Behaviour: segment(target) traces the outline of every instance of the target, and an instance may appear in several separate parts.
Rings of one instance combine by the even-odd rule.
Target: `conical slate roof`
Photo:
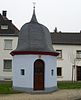
[[[32,53],[37,54],[41,54],[41,53],[45,54],[49,53],[48,54],[52,53],[53,54],[54,52],[54,56],[55,55],[59,54],[55,52],[52,46],[51,37],[49,30],[43,25],[39,23],[38,22],[36,18],[35,12],[35,8],[34,8],[32,17],[30,22],[23,25],[19,33],[18,45],[17,46],[16,50],[15,50],[11,53],[12,55],[17,54],[21,54],[19,53],[26,54],[30,53],[31,55],[31,53],[34,54]]]

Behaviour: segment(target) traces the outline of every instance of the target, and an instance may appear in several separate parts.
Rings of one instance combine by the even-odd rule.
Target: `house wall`
[[[56,45],[54,44],[53,46],[55,50],[62,50],[62,58],[61,59],[57,59],[57,67],[62,67],[62,76],[58,77],[57,78],[58,81],[71,81],[72,79],[72,65],[74,65],[74,58],[76,58],[76,50],[81,50],[81,46],[79,45]],[[76,66],[81,66],[81,60],[77,60],[76,62]],[[75,79],[76,77],[77,75],[75,75]],[[76,72],[74,73],[76,74]]]
[[[10,59],[11,61],[12,57],[10,54],[11,51],[15,49],[17,45],[18,37],[12,37],[14,36],[9,37],[5,36],[1,36],[0,39],[0,80],[9,79],[11,79],[12,75],[12,70],[10,71],[7,70],[7,71],[3,69],[4,63],[3,65],[3,60],[6,59]],[[12,50],[5,50],[4,47],[4,40],[7,39],[11,39],[12,41]]]
[[[34,63],[37,59],[41,59],[44,61],[45,65],[45,79],[44,83],[45,85],[45,89],[51,88],[54,89],[51,87],[57,87],[57,83],[56,72],[56,57],[52,56],[45,55],[41,55],[41,58],[38,56],[40,55],[15,55],[13,58],[13,87],[17,87],[15,88],[21,87],[29,89],[27,88],[32,89],[33,89],[34,79]],[[21,69],[25,69],[25,75],[21,75]],[[53,77],[51,74],[51,70],[54,69],[54,73]]]

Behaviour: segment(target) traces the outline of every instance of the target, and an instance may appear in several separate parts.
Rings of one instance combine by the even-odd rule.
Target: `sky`
[[[30,21],[31,17],[32,17],[33,9],[33,2],[36,2],[35,8],[36,10],[36,15],[38,22],[46,26],[50,31],[51,32],[53,32],[56,26],[59,33],[59,31],[64,32],[80,32],[81,28],[81,0],[0,0],[0,12],[2,15],[2,10],[7,10],[7,16],[11,21],[12,19],[13,25],[14,23],[16,27],[20,30],[20,29],[22,26],[24,24]]]

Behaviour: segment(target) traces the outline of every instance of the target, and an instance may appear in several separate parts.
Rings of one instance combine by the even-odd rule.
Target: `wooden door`
[[[41,60],[39,59],[35,61],[34,66],[34,90],[44,90],[44,62]]]
[[[77,81],[81,81],[81,66],[77,66]]]

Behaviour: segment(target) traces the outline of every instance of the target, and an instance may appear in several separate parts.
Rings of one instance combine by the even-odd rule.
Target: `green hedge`
[[[81,89],[81,82],[58,82],[58,88],[61,89]]]

